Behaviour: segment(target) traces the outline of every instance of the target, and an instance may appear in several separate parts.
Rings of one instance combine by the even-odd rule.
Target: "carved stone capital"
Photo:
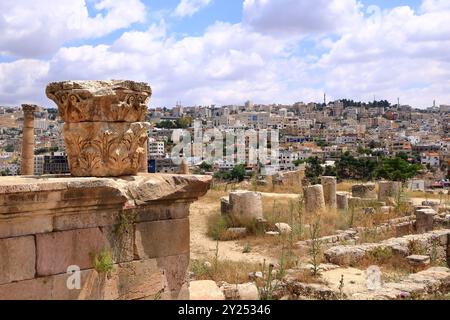
[[[57,104],[61,118],[67,123],[88,122],[140,122],[144,121],[147,113],[147,105],[152,93],[151,88],[146,83],[142,83],[125,80],[113,80],[109,81],[70,81],[50,83],[46,89],[46,96]]]
[[[140,122],[131,123],[123,122],[88,122],[84,123],[66,123],[64,126],[64,135],[70,170],[73,176],[83,177],[94,176],[99,177],[135,175],[139,172],[141,162],[143,157],[146,157],[145,148],[148,138],[147,132],[150,127],[150,123]]]

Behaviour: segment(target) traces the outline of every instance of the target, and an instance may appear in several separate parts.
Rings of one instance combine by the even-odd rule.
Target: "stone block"
[[[94,257],[106,249],[113,254],[113,259],[117,262],[129,261],[132,260],[132,243],[129,236],[126,236],[122,244],[117,243],[113,238],[112,229],[103,231],[99,228],[90,228],[88,229],[80,229],[68,231],[55,232],[36,236],[37,252],[37,274],[40,276],[45,276],[63,273],[67,271],[68,266],[75,265],[79,266],[82,270],[92,268]],[[123,245],[123,247],[117,248]]]
[[[374,183],[368,183],[366,184],[357,184],[352,186],[352,196],[354,197],[376,199],[377,197],[376,187]]]
[[[15,281],[19,281],[34,278],[36,270],[35,269],[36,254],[35,245],[35,241],[33,236],[0,239],[0,284],[3,284]]]
[[[225,300],[224,295],[215,282],[210,280],[205,280],[201,281],[190,281],[190,299],[199,301],[210,300]]]
[[[69,290],[67,284],[70,283],[69,274],[63,274],[55,275],[1,285],[0,286],[0,300],[14,300],[18,299],[25,300],[119,300],[155,299],[159,295],[164,296],[167,286],[163,268],[158,267],[158,262],[154,259],[152,260],[136,261],[114,265],[113,269],[109,274],[99,273],[92,269],[81,271],[80,289]]]
[[[0,218],[0,239],[5,238],[23,236],[51,232],[53,229],[53,217],[49,215],[37,215],[35,216],[23,216],[19,217],[15,216],[10,218]]]
[[[157,266],[164,270],[164,274],[166,279],[168,291],[166,292],[170,292],[169,299],[182,300],[184,295],[189,294],[187,286],[188,282],[188,273],[189,267],[190,257],[189,253],[185,253],[179,255],[160,258],[157,259]]]
[[[189,219],[176,219],[172,220],[136,223],[135,228],[134,254],[136,259],[144,259],[177,255],[189,252],[190,236],[189,223]]]

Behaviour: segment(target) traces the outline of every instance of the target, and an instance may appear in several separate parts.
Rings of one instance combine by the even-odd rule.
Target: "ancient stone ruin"
[[[46,95],[57,104],[60,116],[64,121],[64,135],[68,156],[70,171],[73,176],[97,176],[102,177],[113,176],[134,175],[139,172],[142,162],[146,162],[146,147],[148,139],[147,132],[151,125],[145,122],[147,110],[147,104],[151,95],[151,89],[147,84],[128,81],[66,81],[47,85]]]
[[[315,185],[313,186],[309,186],[305,188],[304,196],[305,202],[305,207],[307,211],[313,213],[317,213],[321,212],[326,209],[326,207],[324,195],[324,190],[322,185]]]
[[[149,85],[127,81],[69,81],[49,84],[46,94],[57,103],[60,114],[65,123],[64,133],[72,176],[18,177],[0,177],[0,299],[189,299],[188,269],[190,252],[189,205],[206,193],[211,182],[210,176],[170,175],[137,173],[142,170],[148,126],[144,121],[151,91]],[[26,120],[24,134],[25,160],[31,148],[27,140],[31,139]]]
[[[261,193],[256,192],[244,191],[234,191],[229,194],[229,199],[225,198],[225,197],[221,199],[221,212],[225,215],[229,214],[238,217],[246,219],[263,219],[263,214],[262,197]]]
[[[24,120],[23,121],[22,149],[21,156],[21,175],[34,175],[34,148],[35,144],[34,133],[34,121],[35,117],[34,114],[37,110],[37,105],[28,105],[24,104],[22,107]]]

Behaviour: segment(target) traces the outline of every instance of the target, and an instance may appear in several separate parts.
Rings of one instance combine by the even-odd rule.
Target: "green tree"
[[[320,177],[323,173],[323,169],[321,165],[321,160],[317,157],[312,157],[307,160],[307,165],[305,171],[305,176],[308,181],[312,184],[319,184],[320,182]]]
[[[207,172],[211,172],[213,170],[213,166],[207,162],[205,161],[203,162],[199,165],[199,167],[200,169]]]
[[[14,145],[7,145],[4,150],[6,151],[4,152],[14,152]]]
[[[395,157],[393,158],[383,158],[377,170],[377,177],[378,177],[394,181],[400,181],[404,182],[414,177],[423,169],[422,165],[416,164],[411,164],[402,158],[400,157]]]
[[[192,124],[192,118],[190,117],[185,117],[183,116],[179,118],[176,121],[177,128],[185,129],[191,126]]]
[[[238,165],[233,168],[230,175],[231,175],[231,179],[236,180],[237,180],[240,182],[244,180],[246,174],[245,165],[241,164],[242,165]]]

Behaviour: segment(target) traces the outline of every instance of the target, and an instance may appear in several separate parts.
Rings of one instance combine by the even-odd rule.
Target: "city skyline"
[[[36,103],[48,107],[54,106],[45,96],[45,84],[51,81],[74,79],[130,79],[147,82],[154,88],[150,107],[174,106],[177,100],[186,105],[235,104],[250,100],[260,104],[307,102],[322,102],[325,91],[329,101],[341,99],[368,101],[385,99],[395,105],[399,96],[402,104],[425,108],[434,105],[449,104],[450,65],[449,56],[450,28],[446,22],[450,12],[450,3],[440,0],[406,1],[363,0],[328,1],[258,0],[234,1],[207,0],[157,1],[78,1],[48,1],[2,1],[0,23],[4,31],[0,37],[0,105],[18,105],[24,103]]]

